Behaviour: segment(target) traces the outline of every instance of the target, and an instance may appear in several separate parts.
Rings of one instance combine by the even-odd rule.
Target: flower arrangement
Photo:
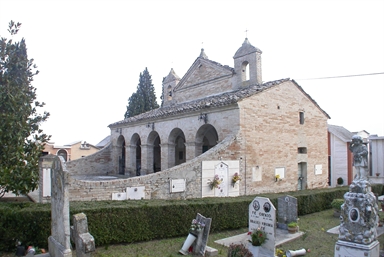
[[[280,179],[280,175],[278,174],[276,175],[275,176],[275,181],[279,181]]]
[[[258,229],[252,232],[248,232],[248,236],[249,235],[251,236],[251,240],[247,240],[254,246],[260,246],[267,240],[267,236],[265,231],[264,231],[259,228],[256,228]]]
[[[208,183],[212,191],[214,188],[218,188],[220,183],[222,182],[217,174],[214,177],[213,181],[209,180],[209,182]]]
[[[204,229],[205,225],[204,223],[200,222],[195,219],[193,219],[191,225],[190,229],[190,233],[195,234],[197,234]]]
[[[232,185],[234,186],[236,182],[241,180],[241,178],[237,172],[233,175],[232,180]]]
[[[278,257],[286,257],[284,250],[279,248],[276,248],[275,255]]]

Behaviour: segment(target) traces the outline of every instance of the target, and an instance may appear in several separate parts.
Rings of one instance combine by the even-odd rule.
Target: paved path
[[[292,234],[290,233],[286,230],[280,229],[276,229],[275,241],[275,245],[277,246],[283,244],[300,237],[305,233],[300,231],[299,232]],[[248,240],[250,236],[246,233],[239,235],[215,241],[215,243],[217,243],[225,246],[228,247],[232,244],[247,244]]]

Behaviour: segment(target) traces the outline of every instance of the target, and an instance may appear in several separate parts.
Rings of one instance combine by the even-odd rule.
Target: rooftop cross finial
[[[245,33],[246,33],[246,37],[247,39],[247,34],[248,30],[246,28]]]

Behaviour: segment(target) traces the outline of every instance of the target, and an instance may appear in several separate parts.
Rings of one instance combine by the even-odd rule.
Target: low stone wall
[[[71,175],[71,176],[76,175],[98,175],[110,173],[115,173],[112,169],[111,149],[112,147],[110,142],[108,145],[101,150],[93,154],[86,157],[71,161],[66,163],[66,166]]]
[[[141,176],[128,178],[96,181],[81,179],[82,175],[88,175],[92,174],[92,169],[88,169],[88,174],[79,174],[71,170],[84,164],[72,165],[69,169],[71,174],[70,191],[70,201],[77,201],[112,200],[112,193],[121,193],[126,192],[127,187],[145,187],[145,199],[176,199],[199,198],[202,196],[201,183],[202,161],[211,160],[217,160],[221,158],[224,160],[234,160],[238,159],[239,152],[232,152],[227,150],[233,145],[237,145],[236,137],[229,136],[213,148],[201,155],[185,163],[160,172]],[[170,183],[172,179],[186,179],[186,189],[184,192],[170,193]],[[243,167],[240,167],[240,175],[243,171]],[[111,176],[115,175],[111,172]]]

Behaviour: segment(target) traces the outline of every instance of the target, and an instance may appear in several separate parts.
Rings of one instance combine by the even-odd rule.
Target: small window
[[[304,112],[299,112],[299,120],[301,125],[304,124]]]
[[[307,152],[307,148],[305,147],[299,147],[298,149],[298,153],[301,154],[306,154]]]

